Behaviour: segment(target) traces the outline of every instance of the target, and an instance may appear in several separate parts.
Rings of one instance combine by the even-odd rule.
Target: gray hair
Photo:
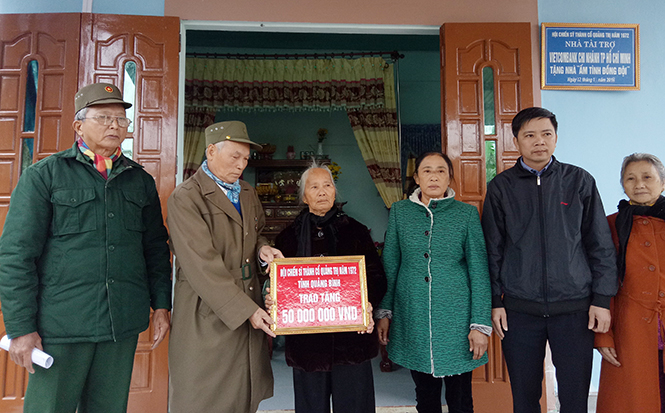
[[[660,178],[661,182],[665,182],[665,167],[658,157],[654,155],[645,153],[634,153],[627,156],[623,159],[621,170],[620,182],[623,187],[623,180],[626,168],[630,163],[645,161],[649,163],[654,166]]]
[[[214,144],[216,147],[217,151],[221,151],[226,141],[227,140],[223,140]]]
[[[313,160],[312,164],[302,173],[300,181],[299,190],[299,199],[301,203],[304,203],[305,184],[306,184],[309,175],[312,170],[317,169],[325,170],[329,175],[332,183],[335,190],[335,198],[337,195],[337,188],[334,179],[330,170],[327,166],[318,164]]]
[[[83,121],[86,117],[88,109],[88,107],[84,107],[75,114],[75,120],[79,120]]]
[[[227,141],[221,141],[214,144],[213,145],[215,146],[216,150],[216,152],[218,152],[222,150],[223,144]],[[204,154],[204,159],[202,160],[207,160],[208,158],[208,149],[209,145],[207,145]]]

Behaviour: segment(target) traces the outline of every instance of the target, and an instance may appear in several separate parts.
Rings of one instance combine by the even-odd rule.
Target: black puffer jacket
[[[545,316],[588,310],[590,304],[609,309],[610,298],[616,294],[618,286],[615,252],[601,200],[593,177],[583,169],[554,160],[540,178],[523,168],[518,160],[515,166],[501,173],[489,183],[483,211],[482,224],[486,240],[492,286],[493,307],[503,307],[528,314]]]

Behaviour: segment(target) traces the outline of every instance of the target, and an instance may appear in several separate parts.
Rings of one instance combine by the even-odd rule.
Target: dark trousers
[[[542,393],[543,367],[547,342],[549,341],[556,373],[560,406],[560,413],[586,413],[592,368],[594,336],[593,331],[588,329],[588,312],[581,312],[547,317],[535,316],[507,310],[508,329],[502,342],[502,346],[510,378],[513,399],[514,413],[537,413],[541,411],[539,401]]]
[[[43,349],[55,359],[50,369],[35,366],[35,373],[30,375],[24,402],[24,413],[94,413],[98,412],[115,413],[126,412],[135,352],[139,335],[117,342],[56,344],[45,344]]]
[[[322,372],[307,372],[293,367],[293,375],[295,402],[295,412],[300,413],[330,413],[330,401],[332,396],[332,406],[334,412],[365,413],[375,413],[375,402],[373,376],[370,360],[354,365],[334,365],[332,371]]]
[[[416,408],[419,413],[442,413],[442,407],[441,396],[442,392],[442,385],[445,381],[445,397],[449,413],[473,413],[472,384],[472,372],[440,378],[435,377],[431,374],[411,370],[411,374],[416,387],[416,400],[417,404]]]

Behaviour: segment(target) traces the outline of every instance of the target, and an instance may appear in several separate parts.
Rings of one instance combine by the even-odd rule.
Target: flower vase
[[[321,140],[318,144],[317,155],[321,155],[320,156],[324,155],[323,144],[323,143]]]

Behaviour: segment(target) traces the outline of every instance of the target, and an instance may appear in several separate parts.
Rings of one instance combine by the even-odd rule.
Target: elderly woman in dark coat
[[[366,334],[351,332],[295,335],[286,336],[285,353],[287,364],[293,367],[295,410],[300,413],[329,413],[331,396],[334,412],[375,412],[373,376],[370,360],[377,355],[378,343],[372,321]],[[381,302],[387,288],[384,270],[367,227],[342,212],[335,206],[336,188],[329,168],[314,165],[302,174],[300,191],[301,199],[307,206],[290,226],[284,229],[276,238],[275,245],[287,257],[365,255],[369,302],[375,307]],[[269,306],[273,303],[268,298],[265,305]]]

